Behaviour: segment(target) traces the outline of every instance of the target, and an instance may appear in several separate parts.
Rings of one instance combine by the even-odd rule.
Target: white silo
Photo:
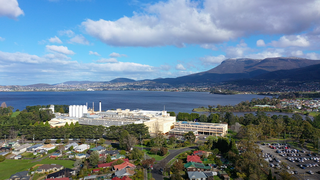
[[[80,119],[83,115],[83,106],[81,104],[79,107],[79,117]]]
[[[87,106],[83,106],[83,113],[87,113]]]
[[[101,101],[99,101],[99,112],[101,112]]]
[[[69,117],[72,117],[72,107],[73,106],[69,105]]]
[[[76,117],[76,106],[74,105],[72,105],[72,110],[73,108],[72,113],[72,117]]]
[[[78,117],[79,111],[79,105],[76,105],[75,108],[75,117]]]

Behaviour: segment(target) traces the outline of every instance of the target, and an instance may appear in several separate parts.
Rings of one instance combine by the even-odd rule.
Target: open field
[[[21,171],[25,171],[37,164],[58,164],[68,168],[72,168],[74,163],[73,161],[69,160],[58,160],[50,159],[46,158],[41,161],[37,162],[31,162],[34,160],[17,160],[7,159],[4,161],[0,163],[1,177],[0,179],[8,179],[13,174]]]

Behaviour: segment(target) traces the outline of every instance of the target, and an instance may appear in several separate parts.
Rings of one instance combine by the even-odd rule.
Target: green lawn
[[[2,178],[5,179],[10,178],[11,175],[18,172],[22,171],[26,171],[32,167],[37,164],[57,164],[65,166],[63,167],[72,168],[74,163],[74,162],[70,160],[54,160],[47,158],[41,161],[32,163],[33,160],[17,160],[7,159],[4,161],[0,163],[1,180]]]
[[[142,151],[146,152],[146,154],[152,158],[155,158],[156,161],[159,161],[163,159],[169,155],[169,151],[165,156],[156,155],[149,152],[151,151],[145,149]]]
[[[11,117],[15,117],[20,114],[20,111],[15,111],[17,112],[13,112],[11,116]]]

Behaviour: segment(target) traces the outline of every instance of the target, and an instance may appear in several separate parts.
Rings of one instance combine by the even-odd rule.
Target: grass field
[[[165,156],[156,155],[149,152],[151,151],[145,149],[142,151],[146,152],[146,154],[152,158],[155,158],[156,161],[160,161],[169,155],[169,151]]]
[[[68,168],[72,168],[74,163],[73,161],[69,160],[54,160],[47,158],[41,161],[37,162],[31,162],[34,160],[17,160],[7,159],[4,161],[0,163],[0,168],[1,180],[10,178],[11,175],[18,172],[22,171],[26,171],[32,167],[37,164],[58,164]]]

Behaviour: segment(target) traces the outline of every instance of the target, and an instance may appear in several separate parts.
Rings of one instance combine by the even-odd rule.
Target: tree
[[[72,146],[68,149],[71,151],[75,148]]]
[[[62,107],[59,109],[59,113],[65,113],[65,112]]]
[[[99,161],[99,153],[97,151],[93,151],[90,156],[89,159],[90,164],[95,167],[98,163]]]
[[[174,172],[179,172],[184,169],[183,162],[181,159],[178,159],[171,167],[171,171]]]
[[[176,116],[175,112],[167,112],[171,115],[169,116]]]
[[[50,139],[46,139],[44,143],[46,144],[50,144],[51,142],[51,140]]]
[[[66,139],[64,139],[63,143],[66,144],[70,141],[69,140],[67,137]]]
[[[187,132],[189,133],[184,134],[184,138],[188,141],[190,141],[190,143],[194,143],[196,137],[192,131]]]
[[[105,143],[105,139],[104,138],[100,138],[97,143],[101,145]]]
[[[176,137],[173,135],[169,137],[169,144],[172,145],[176,142]]]
[[[108,154],[106,157],[106,163],[108,163],[112,161],[111,156]]]
[[[56,142],[57,144],[61,143],[61,139],[57,139]]]
[[[74,167],[76,167],[82,164],[82,160],[80,159],[76,159],[76,161],[74,163]]]
[[[130,150],[135,146],[133,145],[136,145],[138,141],[137,142],[137,138],[129,134],[128,131],[124,130],[123,130],[120,136],[119,141],[120,148],[125,149],[129,151]]]
[[[132,148],[134,149],[132,150],[130,155],[129,158],[132,159],[142,159],[142,158],[144,154],[144,152],[136,148]]]
[[[155,158],[151,158],[153,159],[147,159],[142,161],[142,164],[144,168],[148,168],[154,164],[155,160]]]
[[[82,138],[80,140],[81,144],[84,144],[86,141],[86,139]]]
[[[168,150],[167,148],[163,147],[161,147],[160,150],[160,155],[163,156],[167,154]]]

